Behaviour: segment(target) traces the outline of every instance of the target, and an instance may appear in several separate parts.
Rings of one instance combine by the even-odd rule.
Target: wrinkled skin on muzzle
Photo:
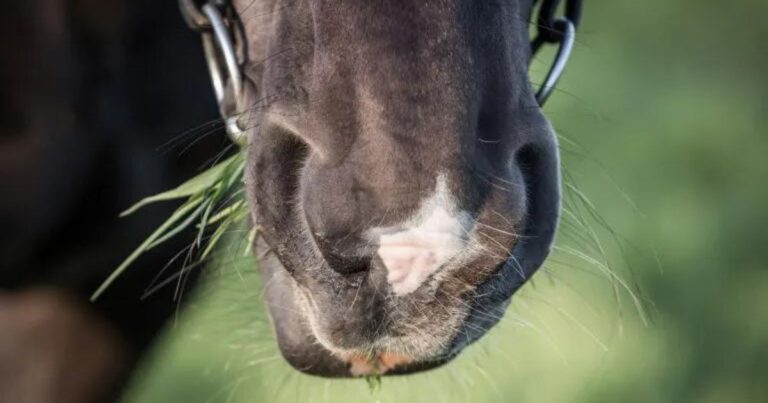
[[[444,364],[497,323],[515,291],[531,276],[547,255],[557,223],[559,207],[559,172],[556,139],[535,100],[528,77],[530,0],[477,1],[467,0],[416,1],[238,0],[234,2],[246,31],[249,49],[247,103],[253,107],[242,117],[249,129],[247,188],[254,222],[260,230],[256,245],[269,309],[283,356],[296,368],[306,373],[338,377],[415,372]]]

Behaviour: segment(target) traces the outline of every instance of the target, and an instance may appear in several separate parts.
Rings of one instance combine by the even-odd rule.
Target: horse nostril
[[[513,258],[517,265],[516,270],[523,274],[522,279],[527,279],[541,266],[548,255],[553,242],[559,219],[560,203],[560,191],[559,158],[556,140],[551,133],[544,141],[526,146],[518,151],[517,160],[522,172],[526,186],[527,200],[528,207],[523,226],[524,230],[523,235],[513,251]]]
[[[363,272],[367,272],[371,267],[371,258],[365,258],[343,259],[339,258],[334,262],[328,261],[331,266],[333,270],[343,275],[350,275]]]
[[[367,252],[363,243],[357,239],[354,235],[334,236],[329,237],[324,234],[318,234],[316,233],[314,237],[319,250],[325,260],[331,269],[340,274],[347,275],[369,271],[372,264],[372,254]]]

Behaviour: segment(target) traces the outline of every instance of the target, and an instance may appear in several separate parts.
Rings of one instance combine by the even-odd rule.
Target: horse
[[[501,317],[514,292],[527,281],[546,257],[559,219],[558,145],[540,109],[565,64],[578,18],[578,1],[568,1],[565,18],[554,18],[558,1],[541,0],[537,37],[529,41],[527,29],[535,0],[472,1],[468,0],[353,2],[334,4],[319,0],[215,0],[209,3],[181,0],[183,15],[203,37],[217,99],[230,136],[246,148],[248,163],[246,182],[254,224],[260,229],[254,243],[280,350],[289,363],[304,373],[333,377],[404,374],[443,365],[488,331]],[[162,221],[162,211],[121,222],[116,214],[136,197],[156,192],[178,181],[210,156],[198,154],[181,162],[156,152],[155,146],[209,112],[208,93],[200,90],[196,52],[174,24],[175,11],[152,2],[41,1],[8,3],[9,23],[0,50],[6,56],[0,75],[4,90],[0,110],[0,164],[4,187],[0,218],[6,228],[0,270],[1,390],[38,401],[101,401],[115,396],[132,366],[176,308],[164,298],[136,301],[155,271],[177,252],[173,244],[163,248],[92,306],[86,297],[145,231]],[[543,43],[560,43],[561,49],[545,84],[535,93],[528,81],[527,64]],[[79,351],[79,371],[68,371],[73,351]]]
[[[263,279],[266,303],[282,355],[296,370],[329,378],[406,374],[438,367],[451,360],[500,321],[511,298],[545,260],[555,236],[560,210],[560,177],[557,139],[540,107],[562,71],[570,49],[581,2],[568,1],[564,18],[554,18],[559,1],[542,1],[538,20],[539,34],[531,41],[528,27],[535,5],[533,0],[476,1],[472,0],[333,2],[321,0],[243,0],[198,2],[181,0],[189,25],[203,34],[221,112],[232,138],[244,144],[247,161],[245,184],[253,224],[259,230],[253,244]],[[530,82],[527,68],[535,51],[547,42],[561,44],[557,59],[542,89],[536,92]]]

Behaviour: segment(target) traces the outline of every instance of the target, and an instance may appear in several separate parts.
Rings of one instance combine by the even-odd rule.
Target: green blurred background
[[[766,0],[587,1],[576,50],[559,89],[545,109],[560,134],[566,175],[566,213],[555,253],[543,271],[516,296],[504,321],[458,359],[441,369],[404,378],[384,378],[378,388],[362,380],[332,381],[304,376],[290,369],[280,358],[259,303],[258,280],[251,261],[243,258],[237,235],[218,266],[210,269],[208,282],[169,329],[137,375],[123,402],[673,402],[768,402],[768,247],[763,245],[768,221],[768,140],[764,131],[768,126],[768,25]],[[533,64],[534,80],[540,79],[549,56],[545,53]]]

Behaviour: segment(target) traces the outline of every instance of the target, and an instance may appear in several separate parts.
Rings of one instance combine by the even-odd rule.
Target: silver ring
[[[240,68],[235,47],[230,36],[230,32],[227,27],[219,9],[211,1],[202,7],[202,11],[207,17],[213,30],[213,37],[220,53],[224,59],[224,64],[227,70],[229,83],[232,87],[234,101],[238,112],[242,112],[241,105],[241,99],[243,84]],[[222,87],[220,102],[223,101],[223,96],[224,82],[220,77],[221,88]],[[215,70],[219,69],[217,61]],[[221,77],[221,72],[218,70],[218,76]]]
[[[558,18],[554,23],[564,25],[563,36],[560,42],[555,60],[546,77],[542,85],[536,94],[536,99],[539,105],[542,107],[555,88],[564,71],[571,54],[575,40],[575,27],[573,23],[566,18]]]

